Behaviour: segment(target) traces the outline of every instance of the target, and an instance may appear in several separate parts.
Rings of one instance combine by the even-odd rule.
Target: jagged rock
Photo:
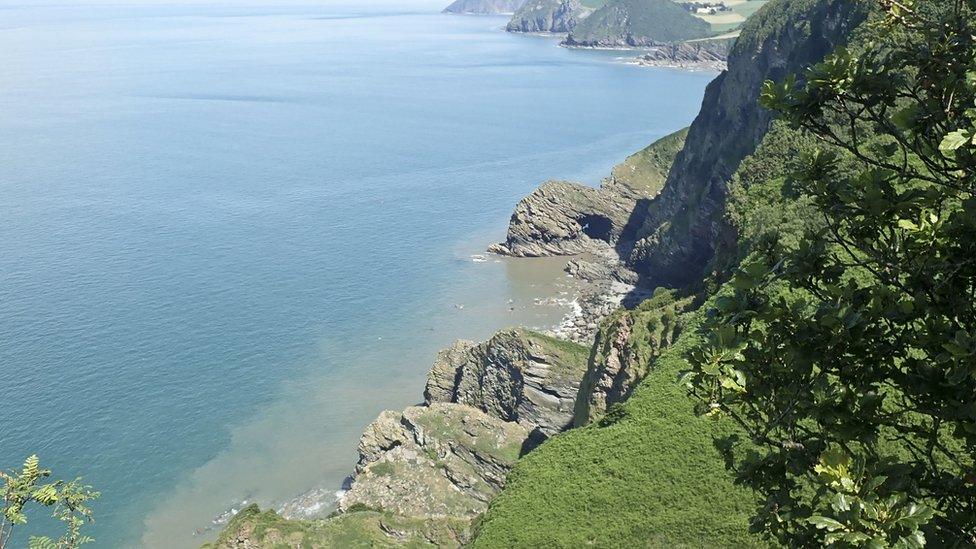
[[[511,14],[517,11],[525,0],[456,0],[443,10],[444,13],[486,15],[490,15]]]
[[[764,80],[780,81],[790,74],[797,74],[846,42],[851,31],[863,21],[866,14],[865,3],[842,0],[816,0],[786,4],[778,10],[762,9],[747,21],[729,56],[728,69],[708,85],[701,110],[689,131],[684,148],[675,160],[662,193],[637,213],[636,234],[624,236],[624,240],[635,242],[627,260],[629,266],[640,274],[648,286],[681,286],[699,279],[714,253],[715,245],[732,231],[723,219],[730,179],[742,160],[754,151],[768,130],[774,113],[761,108],[757,100]]]
[[[356,478],[351,487],[338,501],[339,511],[347,511],[362,508],[380,509],[398,515],[409,517],[473,517],[484,511],[493,496],[504,484],[506,474],[518,458],[530,431],[527,427],[491,416],[473,407],[454,403],[432,403],[428,406],[409,407],[401,413],[386,411],[368,427],[361,438]]]
[[[705,40],[692,42],[672,42],[651,47],[647,52],[637,57],[637,63],[643,66],[668,67],[678,68],[722,71],[727,68],[727,59],[732,41],[726,40]]]
[[[487,341],[476,346],[462,341],[441,354],[428,376],[425,398],[427,403],[454,402],[472,406],[504,421],[515,422],[544,436],[551,436],[570,425],[579,384],[586,367],[587,347],[522,329],[514,329],[500,332]]]
[[[528,0],[516,11],[507,26],[508,32],[547,33],[566,33],[571,31],[579,22],[590,14],[593,10],[583,6],[579,0]]]
[[[522,257],[573,255],[587,252],[616,257],[613,249],[621,235],[634,232],[633,212],[659,193],[675,156],[683,145],[686,130],[681,130],[659,140],[628,158],[615,168],[599,189],[580,184],[561,181],[548,181],[518,203],[510,220],[506,242],[490,246],[489,252]]]
[[[571,255],[594,250],[607,245],[618,237],[627,221],[633,203],[600,189],[563,181],[549,181],[518,203],[511,218],[506,242],[489,247],[489,252],[524,257],[564,255]]]
[[[649,373],[654,361],[676,338],[680,329],[680,313],[691,301],[687,299],[676,301],[672,293],[667,291],[660,291],[633,310],[620,309],[604,320],[597,334],[593,352],[577,398],[574,421],[574,426],[582,426],[603,416],[611,405],[626,400],[639,382]]]

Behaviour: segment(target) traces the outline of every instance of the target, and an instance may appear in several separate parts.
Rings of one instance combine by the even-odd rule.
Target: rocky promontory
[[[335,501],[336,513],[328,519],[286,520],[273,511],[262,512],[255,506],[247,507],[232,520],[212,548],[299,546],[311,537],[315,546],[378,546],[401,545],[453,547],[465,544],[471,537],[471,521],[486,510],[489,502],[504,486],[507,474],[519,457],[547,438],[572,425],[578,390],[587,368],[588,347],[520,328],[502,331],[480,344],[460,341],[439,354],[428,376],[424,404],[399,411],[385,411],[364,430],[358,448],[359,458],[350,482]]]
[[[592,13],[592,9],[584,7],[579,0],[527,0],[514,14],[506,29],[510,32],[539,33],[567,33],[573,30],[580,21]]]
[[[673,42],[653,46],[644,53],[636,58],[635,62],[642,66],[676,68],[691,70],[701,70],[722,71],[727,68],[727,57],[732,44],[732,40],[703,40],[688,42]]]
[[[639,48],[656,46],[663,43],[683,41],[707,37],[712,33],[710,24],[694,16],[671,0],[618,0],[607,3],[577,25],[562,44],[573,47],[618,48]]]

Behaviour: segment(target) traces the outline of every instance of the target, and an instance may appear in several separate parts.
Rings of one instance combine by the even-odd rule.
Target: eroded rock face
[[[725,70],[727,66],[727,58],[732,42],[727,40],[708,40],[706,41],[665,43],[650,48],[636,59],[639,65],[649,66],[668,67],[705,70]]]
[[[639,382],[645,378],[653,366],[654,361],[676,338],[680,329],[680,314],[690,303],[689,299],[675,301],[671,293],[660,291],[634,309],[620,309],[606,319],[601,325],[597,334],[593,352],[578,395],[573,426],[581,426],[601,418],[612,404],[625,401]]]
[[[474,517],[485,510],[489,501],[503,487],[506,474],[518,458],[530,430],[519,423],[505,421],[463,404],[435,402],[427,406],[410,407],[401,412],[386,411],[365,430],[360,442],[356,477],[351,487],[338,501],[339,511],[348,511],[357,507],[378,509],[408,517]]]
[[[505,243],[491,245],[489,252],[520,257],[571,255],[596,251],[609,246],[619,237],[627,223],[635,201],[630,197],[583,185],[564,181],[548,181],[518,203],[511,218]]]
[[[500,332],[486,342],[476,345],[460,342],[450,349],[440,354],[428,377],[425,399],[428,403],[453,402],[470,405],[504,421],[516,422],[547,437],[564,429],[572,423],[573,410],[580,382],[585,371],[588,348],[578,344],[562,341],[526,330],[515,329]]]
[[[566,33],[572,31],[580,21],[590,14],[592,10],[584,7],[579,0],[527,0],[514,14],[507,26],[508,32],[545,33]]]
[[[731,230],[723,220],[729,181],[743,158],[753,153],[770,126],[772,113],[762,108],[757,101],[763,82],[768,79],[778,81],[818,61],[846,41],[851,31],[865,19],[865,3],[844,0],[815,0],[804,2],[769,4],[747,21],[729,56],[728,69],[708,86],[700,113],[691,126],[683,150],[675,160],[662,193],[642,211],[636,212],[641,221],[635,235],[625,238],[636,242],[629,254],[628,265],[642,276],[646,285],[680,286],[699,279],[714,253],[715,243]]]

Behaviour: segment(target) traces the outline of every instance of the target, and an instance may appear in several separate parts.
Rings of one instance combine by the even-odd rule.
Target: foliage
[[[765,499],[754,515],[754,527],[789,545],[920,547],[928,541],[951,546],[976,545],[976,196],[976,0],[922,2],[882,0],[869,37],[857,50],[841,50],[807,71],[801,84],[795,79],[765,85],[762,100],[793,126],[821,140],[823,148],[806,156],[787,184],[795,195],[807,198],[820,220],[793,249],[774,241],[757,247],[733,278],[731,292],[717,299],[707,326],[708,341],[689,352],[687,380],[705,416],[730,417],[745,430],[755,450],[729,462],[742,482],[756,489]]]
[[[472,547],[756,547],[763,542],[748,532],[748,514],[754,500],[749,491],[734,485],[723,464],[723,457],[713,440],[737,432],[731,422],[714,422],[695,417],[692,403],[674,380],[682,364],[681,355],[697,341],[697,320],[692,315],[675,344],[654,361],[654,367],[628,400],[612,408],[599,423],[558,434],[520,459],[509,476],[505,489],[497,496],[477,528]]]
[[[630,44],[652,41],[664,42],[684,40],[707,37],[712,30],[708,23],[694,16],[670,0],[611,0],[581,21],[570,34],[570,44],[594,44],[617,41]]]
[[[92,520],[92,513],[87,503],[98,497],[100,493],[92,491],[90,486],[81,484],[80,478],[70,481],[57,481],[50,483],[41,483],[42,479],[50,477],[51,471],[40,467],[39,459],[35,454],[26,459],[21,471],[0,472],[0,480],[5,481],[2,490],[3,500],[2,515],[0,519],[0,548],[6,547],[10,540],[13,527],[27,523],[27,515],[25,509],[35,504],[45,507],[53,508],[52,516],[66,524],[66,533],[56,540],[43,536],[30,536],[29,549],[72,549],[91,541],[91,537],[83,536],[80,531],[83,525]]]

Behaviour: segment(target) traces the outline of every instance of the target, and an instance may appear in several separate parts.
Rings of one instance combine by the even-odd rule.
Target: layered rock
[[[487,341],[476,345],[463,341],[440,353],[429,374],[424,396],[427,403],[451,402],[469,405],[504,421],[515,422],[547,438],[571,425],[576,397],[584,371],[589,350],[585,347],[522,329],[515,329],[500,332]]]
[[[514,14],[507,26],[508,32],[545,33],[567,33],[573,30],[580,21],[592,13],[591,9],[584,7],[579,0],[527,0]]]
[[[764,80],[781,80],[790,74],[798,73],[844,43],[852,30],[865,19],[865,3],[843,0],[804,0],[797,2],[774,2],[764,7],[747,21],[729,56],[728,69],[708,86],[700,113],[690,128],[684,148],[675,161],[661,195],[635,212],[637,231],[624,239],[637,241],[628,253],[628,265],[640,274],[648,286],[662,285],[679,286],[699,279],[714,253],[715,243],[730,231],[723,219],[729,181],[742,159],[754,151],[770,126],[772,115],[757,103]]]
[[[675,156],[682,148],[687,130],[681,130],[656,141],[646,148],[632,155],[614,169],[612,175],[604,181],[599,189],[576,183],[561,181],[548,181],[518,203],[511,217],[505,242],[490,246],[489,252],[520,257],[571,255],[593,252],[606,256],[622,236],[634,231],[633,213],[643,202],[648,202],[660,192]]]
[[[620,309],[603,321],[597,334],[593,351],[579,391],[575,409],[574,426],[581,426],[601,418],[611,405],[625,401],[634,389],[648,374],[656,358],[673,343],[680,331],[681,312],[690,305],[690,299],[675,300],[673,292],[658,290],[652,297],[633,309]]]
[[[493,245],[489,248],[490,252],[521,257],[572,255],[596,250],[615,241],[622,232],[634,203],[628,198],[580,184],[563,181],[548,181],[518,203],[511,218],[505,243]]]
[[[359,507],[380,509],[400,516],[441,518],[450,517],[472,518],[484,511],[493,496],[504,484],[506,474],[518,458],[529,432],[527,427],[514,422],[507,422],[465,405],[452,403],[432,403],[427,406],[410,407],[401,412],[385,411],[364,431],[359,448],[360,457],[354,482],[338,501],[338,510],[345,512]]]
[[[490,15],[511,14],[517,11],[525,0],[456,0],[443,10],[444,13],[463,14]]]
[[[636,62],[643,66],[664,67],[703,70],[714,70],[721,71],[727,69],[727,59],[732,42],[728,40],[703,40],[691,42],[673,42],[650,47],[647,52],[637,57]]]
[[[612,0],[577,25],[564,41],[564,45],[576,47],[627,48],[656,46],[662,43],[682,41],[707,37],[711,32],[711,26],[706,22],[694,16],[671,0]]]

